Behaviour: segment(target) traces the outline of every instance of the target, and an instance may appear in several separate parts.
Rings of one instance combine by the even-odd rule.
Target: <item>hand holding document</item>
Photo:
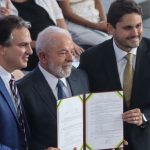
[[[123,123],[122,119],[123,107],[123,101],[122,92],[118,91],[113,92],[95,93],[77,96],[59,101],[58,104],[58,140],[58,147],[62,150],[72,150],[75,146],[79,150],[83,149],[91,150],[110,149],[115,148],[122,147],[123,137]]]

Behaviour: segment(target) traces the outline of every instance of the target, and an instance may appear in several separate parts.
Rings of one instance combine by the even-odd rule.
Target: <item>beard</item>
[[[66,63],[62,64],[64,65],[59,65],[59,66],[52,63],[49,64],[48,68],[52,74],[56,76],[58,78],[65,78],[70,76],[72,67],[72,62],[68,62]]]
[[[115,38],[115,42],[118,47],[123,50],[128,52],[129,51],[133,48],[134,48],[138,47],[142,38],[142,36],[140,35],[136,37],[131,37],[123,38],[121,39],[120,37],[116,36]]]

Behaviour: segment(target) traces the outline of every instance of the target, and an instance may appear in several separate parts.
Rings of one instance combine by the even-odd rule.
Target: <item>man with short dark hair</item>
[[[142,11],[140,6],[132,0],[115,0],[111,5],[109,9],[107,18],[108,24],[108,29],[109,33],[113,35],[112,39],[107,41],[92,48],[86,52],[81,56],[80,63],[79,67],[87,72],[89,79],[91,92],[119,90],[123,90],[124,94],[124,111],[123,115],[124,127],[124,137],[128,142],[128,146],[125,147],[125,150],[150,150],[150,128],[149,124],[150,116],[150,71],[149,67],[150,65],[150,39],[142,38],[143,32]]]
[[[32,50],[30,46],[31,39],[30,35],[29,30],[28,31],[29,26],[24,20],[19,17],[13,16],[8,16],[1,19],[0,20],[0,150],[27,150],[28,148],[28,143],[29,131],[21,101],[18,91],[14,83],[14,80],[12,72],[17,69],[19,69],[23,68],[27,66],[28,57],[32,54]]]

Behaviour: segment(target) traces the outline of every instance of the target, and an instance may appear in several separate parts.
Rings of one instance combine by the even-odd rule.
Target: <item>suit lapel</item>
[[[77,92],[78,94],[77,90],[78,92],[80,87],[76,86],[80,84],[77,83],[77,76],[76,78],[72,72],[71,74],[67,79],[68,82],[70,86],[71,90],[72,96],[75,95],[76,95]]]
[[[144,85],[145,81],[146,80],[142,80],[146,77],[144,76],[149,76],[150,74],[150,72],[148,68],[150,67],[149,65],[150,57],[150,53],[148,53],[149,51],[146,44],[145,45],[144,41],[141,41],[141,43],[137,50],[136,62],[134,76],[133,84],[132,93],[132,99],[131,104],[135,103],[134,102],[134,96],[138,94],[134,94],[136,93],[137,90],[138,92],[137,88],[142,87],[138,85],[141,83]]]
[[[0,77],[0,91],[4,97],[5,100],[13,114],[17,122],[19,123],[18,120],[16,112],[12,99],[5,86],[4,83]]]
[[[119,89],[121,90],[122,89],[121,86],[119,75],[117,67],[117,62],[115,61],[116,59],[115,52],[113,46],[113,40],[110,40],[108,44],[107,45],[108,47],[104,50],[106,50],[105,53],[106,58],[104,58],[104,64],[106,67],[105,66],[107,74],[110,80],[109,81],[110,83],[109,84],[113,86],[110,88],[114,88],[112,90],[116,89],[120,90]]]
[[[43,75],[39,69],[40,68],[36,68],[35,71],[33,82],[34,82],[34,87],[37,92],[40,96],[39,100],[42,100],[45,104],[46,107],[48,107],[49,113],[55,114],[54,115],[56,118],[56,101],[57,101],[52,91]]]
[[[148,65],[149,58],[147,57],[150,57],[150,54],[147,53],[147,48],[145,44],[144,45],[144,41],[142,41],[140,47],[138,47],[137,52],[136,60],[135,71],[134,75],[136,75],[134,77],[135,81],[138,77],[140,73],[141,74],[142,69],[144,72],[145,68],[150,67],[146,65]]]

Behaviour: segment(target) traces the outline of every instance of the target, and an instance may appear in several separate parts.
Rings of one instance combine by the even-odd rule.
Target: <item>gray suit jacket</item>
[[[31,132],[31,138],[32,138],[30,150],[42,150],[48,147],[57,147],[57,121],[56,104],[56,100],[54,95],[43,75],[39,69],[38,66],[35,70],[27,75],[22,79],[18,82],[18,87],[25,109],[29,123],[29,125]],[[69,78],[67,78],[69,84],[70,84],[72,95],[78,95],[80,94],[89,92],[89,88],[88,81],[86,74],[82,70],[73,68],[71,74]]]

